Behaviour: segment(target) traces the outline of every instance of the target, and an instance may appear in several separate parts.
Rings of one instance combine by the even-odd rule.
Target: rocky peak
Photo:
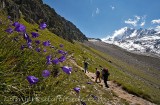
[[[87,40],[87,38],[74,24],[57,14],[55,10],[46,4],[45,3],[44,5],[42,0],[0,0],[1,7],[3,7],[2,9],[6,11],[12,18],[15,21],[19,19],[20,17],[20,11],[23,15],[25,20],[31,23],[36,23],[38,24],[43,21],[47,23],[48,27],[49,30],[59,36],[71,42],[73,42],[73,40],[82,41]],[[5,8],[4,6],[5,4]]]

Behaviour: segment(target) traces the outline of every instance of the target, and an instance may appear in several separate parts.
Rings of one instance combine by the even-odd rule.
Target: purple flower
[[[35,40],[36,45],[37,44],[40,44],[40,41],[39,40]]]
[[[51,59],[52,58],[51,55],[49,55],[45,58],[47,59],[47,64],[49,64],[47,65],[52,64]]]
[[[33,38],[35,38],[39,36],[39,34],[35,32],[31,32]]]
[[[15,31],[20,32],[25,32],[26,31],[26,27],[24,25],[20,24],[15,27]]]
[[[48,50],[45,49],[42,51],[46,52]]]
[[[91,96],[95,99],[93,100],[98,100],[98,97],[92,94]]]
[[[80,88],[78,87],[74,87],[76,88],[72,88],[77,92],[75,93],[78,93],[80,92]]]
[[[40,48],[36,48],[36,51],[39,52],[40,52]]]
[[[28,48],[32,49],[32,43],[31,42],[27,42]]]
[[[67,53],[68,52],[64,52],[63,55],[66,55]]]
[[[63,47],[63,44],[58,45],[61,47]]]
[[[58,50],[58,53],[63,54],[65,52],[62,50]]]
[[[8,19],[12,18],[10,17],[12,16],[8,16]]]
[[[59,63],[59,59],[58,58],[54,58],[56,59],[52,60],[52,63],[57,64]]]
[[[32,41],[27,33],[24,33],[23,38],[24,36],[24,38],[27,42],[28,47],[31,48],[32,48],[31,43],[32,45]]]
[[[44,47],[45,46],[47,46],[51,45],[50,41],[47,41],[43,42]]]
[[[39,80],[39,79],[34,76],[27,76],[27,78],[28,82],[32,85],[37,83]]]
[[[13,31],[13,29],[11,28],[9,28],[5,30],[7,33],[11,34]]]
[[[20,25],[20,23],[19,22],[15,22],[11,25],[16,27]]]
[[[27,43],[31,43],[33,41],[29,38],[25,41],[27,41]]]
[[[30,38],[28,34],[26,33],[24,33],[23,36],[25,40],[29,40]]]
[[[63,66],[62,69],[66,74],[71,74],[72,68],[73,67]]]
[[[59,53],[63,55],[66,55],[68,53],[62,50],[58,50],[58,54]]]
[[[66,59],[66,57],[64,55],[60,57],[59,60],[60,62],[64,62]]]
[[[21,50],[22,50],[26,47],[24,45],[21,45]]]
[[[86,103],[82,101],[81,102],[82,105],[86,105]]]
[[[44,77],[48,77],[50,75],[50,71],[48,70],[44,70],[42,73],[43,78]]]
[[[47,26],[45,22],[44,22],[40,24],[39,27],[41,30],[45,29]]]

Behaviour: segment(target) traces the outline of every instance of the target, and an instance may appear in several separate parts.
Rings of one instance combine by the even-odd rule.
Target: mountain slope
[[[73,59],[79,66],[83,67],[83,63],[84,59],[87,59],[89,63],[89,71],[95,72],[95,68],[101,65],[108,68],[111,74],[109,78],[110,79],[115,81],[123,86],[123,88],[135,94],[145,98],[156,103],[159,103],[159,92],[156,88],[153,93],[152,91],[153,87],[149,87],[138,78],[134,78],[119,68],[122,67],[118,63],[124,64],[123,62],[119,62],[113,57],[114,64],[106,60],[111,58],[108,54],[104,54],[83,44],[79,42],[71,43],[59,37],[52,33],[47,29],[41,30],[37,24],[29,24],[22,18],[19,19],[20,24],[25,26],[27,31],[24,33],[14,31],[10,34],[5,31],[10,28],[15,29],[12,25],[13,22],[6,18],[8,16],[4,16],[5,12],[0,10],[0,18],[0,43],[0,83],[0,103],[4,105],[11,104],[40,104],[44,105],[53,104],[70,105],[81,104],[85,102],[88,105],[96,105],[115,104],[121,105],[128,104],[125,100],[117,99],[113,93],[107,90],[103,90],[100,86],[92,82],[90,85],[90,79],[84,75],[82,71],[71,63],[69,59]],[[57,65],[52,64],[50,61],[50,55],[52,56],[52,60],[57,57],[59,58],[62,54],[66,54],[67,50],[66,61],[62,62]],[[30,84],[28,80],[27,81],[27,76],[35,76],[40,80],[34,84]],[[61,67],[66,66],[73,67],[70,75],[63,71]],[[51,74],[47,77],[42,77],[43,70],[49,70]],[[72,88],[80,87],[80,90],[79,94]],[[36,35],[32,36],[31,32],[35,32],[39,34],[39,36]],[[31,44],[28,36],[32,39]],[[40,40],[40,44],[38,41],[38,44],[36,40]],[[26,32],[28,35],[26,38]],[[47,42],[51,42],[47,44]],[[66,52],[62,52],[62,50]]]
[[[159,81],[160,77],[159,73],[160,75],[160,59],[158,58],[147,56],[139,55],[132,53],[128,52],[125,50],[121,48],[114,45],[108,44],[104,42],[98,41],[94,41],[96,42],[85,42],[85,45],[89,47],[93,48],[102,52],[104,52],[97,55],[98,56],[102,58],[100,59],[103,59],[108,62],[114,67],[110,68],[110,72],[115,72],[113,73],[112,73],[114,80],[121,84],[123,87],[124,85],[124,89],[127,90],[132,93],[137,92],[134,94],[138,94],[143,97],[147,99],[156,100],[159,104],[158,99],[159,101],[160,92],[158,92],[160,88],[160,83]],[[143,94],[141,93],[148,94],[145,96],[139,94]],[[119,71],[116,71],[112,68],[115,68]],[[142,92],[138,92],[139,88],[141,91]],[[109,69],[109,65],[105,65],[108,67]],[[126,75],[121,75],[124,73]]]
[[[80,41],[87,40],[86,36],[72,23],[64,18],[57,14],[55,10],[47,5],[48,4],[43,4],[43,1],[41,0],[1,0],[0,3],[0,5],[1,9],[6,10],[9,16],[11,16],[11,19],[15,21],[17,21],[23,14],[23,17],[27,22],[34,23],[46,22],[50,31],[63,38],[70,41],[71,43],[74,40]]]
[[[0,48],[0,104],[4,105],[25,104],[31,104],[35,105],[40,104],[44,105],[53,104],[69,105],[82,104],[86,103],[88,105],[104,105],[107,103],[113,104],[118,103],[116,104],[122,105],[127,104],[127,102],[118,98],[115,99],[113,93],[109,91],[104,90],[99,86],[95,83],[90,80],[80,69],[76,67],[71,63],[69,59],[75,60],[78,64],[82,66],[82,62],[86,57],[92,66],[94,64],[95,65],[88,68],[92,70],[99,64],[100,60],[96,58],[90,53],[84,48],[77,41],[73,44],[59,37],[52,33],[47,29],[41,30],[37,24],[29,24],[22,18],[19,20],[20,24],[25,26],[27,31],[26,32],[32,41],[29,44],[28,41],[29,41],[26,36],[23,32],[18,32],[14,31],[10,33],[6,32],[6,29],[10,28],[15,29],[12,25],[13,22],[6,18],[7,16],[0,15],[0,43],[1,41]],[[64,61],[57,64],[52,64],[48,58],[51,54],[52,60],[57,57],[59,58],[62,54],[66,54],[61,51],[67,51],[66,59],[63,59]],[[61,68],[65,66],[73,67],[70,76],[66,71]],[[44,77],[42,74],[44,70],[50,71],[50,75]],[[35,76],[39,80],[35,79],[28,81],[29,76]],[[31,32],[36,32],[40,35],[36,37],[32,36]],[[78,93],[72,88],[79,87],[81,91]],[[51,43],[46,46],[46,41]],[[36,43],[38,39],[41,43]],[[105,61],[103,65],[107,65]],[[32,80],[33,84],[29,84]],[[6,12],[0,12],[1,14]]]
[[[115,32],[112,37],[102,39],[104,42],[116,45],[129,51],[134,52],[145,54],[151,55],[155,55],[159,56],[160,54],[160,36],[159,32],[158,32],[153,29],[143,29],[141,28],[137,30],[132,28],[125,27],[123,28],[119,29],[121,30],[115,31]]]

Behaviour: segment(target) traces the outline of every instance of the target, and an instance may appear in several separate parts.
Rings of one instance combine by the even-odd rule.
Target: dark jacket
[[[108,77],[110,75],[107,68],[103,68],[102,71],[102,76],[104,77]]]

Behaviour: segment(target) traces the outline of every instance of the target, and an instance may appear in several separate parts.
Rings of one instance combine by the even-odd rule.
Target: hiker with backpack
[[[102,77],[104,81],[105,87],[109,88],[108,83],[107,85],[108,77],[110,74],[107,68],[102,68],[102,66],[100,66],[102,69]]]
[[[97,80],[98,78],[100,83],[101,81],[100,76],[100,72],[96,67],[96,77],[95,81],[97,84]]]

